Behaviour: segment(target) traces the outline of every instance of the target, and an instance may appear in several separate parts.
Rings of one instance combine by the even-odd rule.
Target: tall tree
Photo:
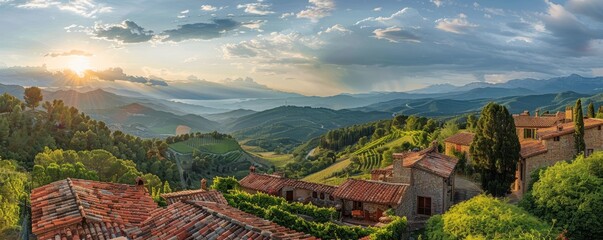
[[[486,192],[495,196],[504,196],[509,190],[511,185],[515,179],[515,173],[518,160],[520,156],[520,145],[515,126],[512,116],[505,107],[494,103],[489,103],[482,111],[476,127],[476,134],[470,148],[470,152],[475,163],[475,168],[480,174],[482,187]]]
[[[576,154],[581,154],[585,152],[585,148],[586,148],[585,144],[584,135],[584,127],[583,112],[582,108],[581,99],[577,99],[574,109],[574,115],[575,131],[574,135],[575,139],[575,144]]]
[[[31,88],[26,88],[24,92],[24,99],[27,107],[31,108],[32,110],[36,108],[43,99],[42,92],[41,94],[41,89],[37,87],[29,87]]]
[[[475,130],[477,123],[478,119],[476,118],[474,114],[469,114],[467,118],[467,124],[466,129],[472,132]]]
[[[590,102],[588,106],[587,117],[590,118],[594,118],[596,116],[595,112],[594,103],[592,102]]]

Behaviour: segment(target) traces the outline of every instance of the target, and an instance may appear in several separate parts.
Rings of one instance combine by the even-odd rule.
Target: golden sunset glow
[[[68,65],[69,69],[70,69],[75,72],[78,76],[82,77],[85,75],[85,71],[89,69],[90,69],[90,62],[87,57],[81,56],[75,56],[69,61]]]

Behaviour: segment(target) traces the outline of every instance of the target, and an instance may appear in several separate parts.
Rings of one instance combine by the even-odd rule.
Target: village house
[[[136,185],[132,185],[101,182],[68,178],[64,180],[54,182],[32,190],[31,197],[31,210],[32,232],[39,240],[72,239],[110,239],[126,235],[126,229],[140,224],[149,217],[151,212],[158,207],[149,194],[144,186],[144,182],[140,179],[136,180]]]
[[[332,207],[336,206],[339,202],[333,195],[333,193],[337,187],[328,185],[309,182],[286,178],[280,175],[256,173],[254,167],[252,166],[248,175],[239,181],[240,186],[242,191],[253,194],[259,192],[267,193],[268,194],[285,198],[288,201],[295,201],[305,203],[313,203],[314,205],[321,206]]]
[[[201,201],[206,201],[219,203],[224,204],[228,204],[227,200],[224,197],[221,193],[215,190],[208,190],[207,185],[207,180],[202,178],[201,183],[201,188],[194,190],[186,190],[175,192],[162,194],[161,197],[167,201],[165,202],[169,205],[180,202],[184,200]]]
[[[170,205],[166,208],[161,208],[157,209],[151,213],[149,218],[136,227],[128,229],[127,232],[131,239],[136,240],[187,239],[260,239],[264,240],[271,239],[289,239],[293,240],[300,239],[317,239],[305,233],[298,232],[272,222],[241,211],[226,204],[204,201],[197,201],[185,200]]]
[[[521,114],[513,116],[516,125],[518,137],[521,145],[520,156],[518,160],[516,175],[516,181],[510,189],[519,194],[525,193],[527,185],[530,181],[530,174],[536,169],[553,165],[560,161],[571,160],[578,154],[575,149],[573,111],[568,107],[564,113],[557,113],[553,115],[534,116],[530,116],[528,111]],[[589,155],[596,151],[603,150],[603,132],[601,129],[603,125],[603,119],[584,118],[586,151],[585,155]],[[462,132],[445,139],[445,146],[447,155],[453,155],[453,150],[457,152],[460,148],[465,154],[469,154],[469,147],[475,134]]]
[[[431,146],[421,151],[416,152],[398,153],[394,154],[394,160],[392,165],[383,169],[379,169],[371,171],[371,179],[390,183],[403,184],[408,185],[404,202],[405,207],[396,212],[399,215],[407,216],[409,221],[419,221],[426,220],[429,216],[437,214],[443,214],[453,203],[455,183],[455,172],[458,159],[438,152],[438,146],[436,141]]]

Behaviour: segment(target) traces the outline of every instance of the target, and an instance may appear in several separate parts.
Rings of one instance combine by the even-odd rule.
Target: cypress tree
[[[575,131],[574,135],[575,139],[575,143],[576,153],[578,155],[584,153],[585,151],[584,128],[583,112],[582,108],[581,99],[577,99],[574,109],[574,115]]]
[[[505,107],[494,103],[489,103],[482,111],[475,130],[476,134],[471,145],[470,150],[476,169],[480,174],[482,188],[488,193],[498,197],[503,196],[508,193],[511,185],[514,181],[517,162],[520,157],[520,145],[515,126],[512,116]]]
[[[595,118],[596,114],[595,115],[595,110],[593,102],[590,102],[588,106],[588,110],[587,115],[588,118]]]

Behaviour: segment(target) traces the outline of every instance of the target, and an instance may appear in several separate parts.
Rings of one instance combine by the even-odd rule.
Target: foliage
[[[593,239],[603,235],[603,220],[600,215],[603,211],[603,152],[597,152],[587,158],[580,156],[571,163],[565,162],[560,162],[548,168],[540,173],[540,179],[534,184],[531,192],[532,200],[532,204],[522,204],[527,210],[545,220],[551,221],[555,219],[558,227],[567,230],[570,238],[581,239]]]
[[[512,116],[505,107],[494,103],[490,103],[483,109],[476,128],[476,134],[470,147],[470,151],[476,171],[480,174],[482,188],[487,192],[495,196],[503,196],[509,191],[511,183],[515,180],[516,163],[520,156],[520,145],[515,126]]]
[[[385,226],[380,228],[370,235],[370,240],[397,240],[402,239],[403,235],[406,231],[407,227],[407,221],[406,217],[401,217],[390,215],[392,221]]]
[[[454,120],[450,120],[446,122],[445,122],[443,127],[440,132],[439,139],[440,141],[438,142],[442,142],[445,139],[457,133],[458,133],[459,129],[458,123]]]
[[[594,118],[596,116],[595,111],[594,103],[592,102],[590,102],[587,108],[587,117],[590,118]]]
[[[454,239],[552,239],[556,236],[550,232],[552,228],[547,224],[523,210],[513,205],[504,202],[498,199],[484,195],[480,195],[452,207],[449,211],[442,215],[435,215],[428,220],[426,228],[426,234],[429,239],[453,240]]]
[[[377,129],[381,128],[380,132],[381,131],[389,131],[390,121],[379,121],[374,123],[370,123],[331,130],[327,132],[327,133],[320,137],[320,142],[319,147],[323,149],[327,149],[335,151],[338,151],[346,147],[354,144],[358,142],[360,138],[365,137],[370,137],[376,133]],[[382,135],[386,132],[382,132],[381,135]]]
[[[218,191],[222,193],[227,193],[231,191],[231,190],[235,190],[239,189],[239,184],[236,178],[232,177],[220,177],[218,176],[213,179],[213,182],[210,188]]]
[[[29,87],[24,90],[24,98],[26,106],[32,109],[32,110],[39,106],[39,104],[43,99],[42,93],[40,88],[36,87]]]
[[[0,233],[17,225],[20,218],[19,216],[20,210],[20,203],[27,195],[25,187],[27,183],[27,174],[18,171],[16,163],[6,160],[0,160]]]
[[[466,129],[471,132],[474,132],[477,126],[478,119],[476,118],[474,114],[469,114],[467,117],[467,125]]]
[[[582,108],[581,99],[578,99],[574,108],[574,119],[575,129],[574,133],[575,143],[575,149],[577,154],[581,154],[585,153],[585,149],[586,147],[584,137],[584,124]]]

